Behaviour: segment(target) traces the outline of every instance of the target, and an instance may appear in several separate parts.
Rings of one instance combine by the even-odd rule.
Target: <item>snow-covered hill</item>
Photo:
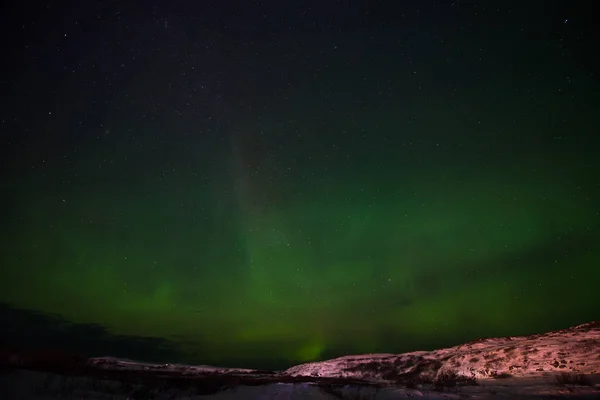
[[[369,354],[346,356],[326,361],[303,364],[281,371],[263,371],[235,368],[220,368],[201,365],[159,364],[145,363],[111,357],[81,358],[59,350],[13,351],[0,349],[0,399],[8,399],[166,399],[398,399],[416,397],[424,399],[463,398],[546,398],[551,397],[580,398],[600,398],[600,321],[548,333],[528,336],[482,339],[450,348],[401,354]]]
[[[451,376],[465,381],[487,379],[504,379],[512,377],[541,377],[554,376],[558,373],[581,374],[600,374],[600,322],[594,322],[573,327],[568,329],[541,334],[526,336],[482,339],[449,348],[430,351],[422,351],[400,354],[368,354],[356,356],[347,356],[325,361],[299,365],[288,369],[285,373],[294,376],[344,377],[374,380],[395,381],[406,379],[424,382],[431,382]]]

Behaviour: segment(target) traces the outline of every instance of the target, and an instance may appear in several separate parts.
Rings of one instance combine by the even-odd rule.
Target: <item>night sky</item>
[[[2,58],[0,124],[0,341],[15,347],[61,347],[89,355],[273,369],[352,353],[424,351],[486,336],[516,335],[551,330],[600,319],[600,63],[595,15],[581,1],[240,1],[134,1],[93,1],[11,2],[1,10]]]

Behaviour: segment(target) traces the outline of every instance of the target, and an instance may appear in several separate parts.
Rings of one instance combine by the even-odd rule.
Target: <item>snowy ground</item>
[[[347,356],[321,362],[302,364],[283,371],[268,371],[173,364],[151,364],[109,357],[84,359],[58,351],[13,352],[0,350],[0,399],[46,400],[55,399],[157,399],[375,399],[379,400],[410,398],[432,399],[543,398],[600,398],[600,321],[546,334],[517,337],[483,339],[446,349],[398,354],[371,354]]]

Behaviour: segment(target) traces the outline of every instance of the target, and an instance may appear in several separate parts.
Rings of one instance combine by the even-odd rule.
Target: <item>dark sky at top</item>
[[[96,1],[12,2],[2,6],[0,25],[4,42],[0,118],[0,250],[0,340],[14,347],[63,347],[86,354],[269,368],[352,353],[413,351],[451,345],[483,336],[514,335],[560,328],[600,318],[600,171],[598,113],[600,102],[598,36],[593,11],[582,2],[556,1],[154,1]]]

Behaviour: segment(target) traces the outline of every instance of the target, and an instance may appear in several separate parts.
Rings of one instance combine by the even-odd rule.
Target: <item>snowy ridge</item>
[[[257,372],[256,370],[239,368],[223,368],[206,365],[191,365],[168,363],[146,363],[112,357],[98,357],[88,359],[87,364],[98,369],[111,370],[134,371],[159,372],[176,372],[185,375],[195,375],[203,373],[240,373],[240,374]]]
[[[346,356],[320,362],[301,364],[282,371],[263,371],[239,368],[223,368],[205,365],[147,363],[112,357],[85,358],[57,349],[18,351],[0,348],[0,394],[8,393],[10,398],[41,400],[69,398],[88,398],[113,400],[142,399],[260,399],[362,399],[385,400],[419,397],[429,399],[481,399],[496,398],[509,399],[561,397],[576,399],[600,398],[600,321],[552,332],[527,336],[481,339],[444,349],[396,354],[367,354]]]
[[[321,362],[307,363],[289,368],[285,373],[293,376],[344,377],[374,380],[395,381],[403,377],[417,379],[421,381],[433,381],[447,374],[478,380],[482,379],[547,376],[551,373],[600,374],[600,322],[593,322],[566,329],[542,334],[514,337],[482,339],[449,348],[430,351],[422,351],[400,354],[376,354],[353,356],[346,356]]]

